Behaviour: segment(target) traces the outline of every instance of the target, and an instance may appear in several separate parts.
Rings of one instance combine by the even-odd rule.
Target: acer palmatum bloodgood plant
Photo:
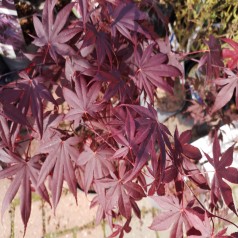
[[[215,133],[212,156],[206,154],[207,160],[214,168],[215,173],[211,184],[204,168],[198,163],[202,156],[201,152],[189,143],[191,139],[191,131],[186,131],[180,134],[176,128],[173,136],[168,128],[159,121],[154,103],[154,96],[157,88],[173,93],[173,84],[176,77],[183,79],[182,66],[178,60],[186,56],[171,51],[167,37],[161,39],[155,34],[148,12],[162,16],[153,1],[94,1],[78,0],[67,5],[55,15],[54,8],[57,0],[47,0],[41,17],[35,15],[33,19],[36,34],[32,43],[39,47],[36,53],[26,55],[32,61],[28,68],[20,72],[18,80],[1,87],[0,102],[1,107],[0,118],[0,157],[2,169],[0,173],[0,179],[10,178],[11,182],[3,201],[2,216],[19,190],[22,219],[26,230],[31,211],[31,196],[34,191],[56,209],[61,196],[64,180],[77,201],[77,186],[81,187],[86,195],[92,188],[96,193],[91,205],[98,207],[96,223],[106,220],[112,229],[111,237],[120,236],[131,231],[130,224],[133,214],[141,219],[141,212],[137,202],[149,196],[153,198],[161,209],[149,229],[162,231],[171,228],[170,237],[237,237],[237,233],[230,234],[227,230],[229,224],[238,229],[237,225],[223,215],[223,210],[237,217],[237,212],[230,183],[238,184],[238,170],[232,166],[234,145],[222,154],[217,133]],[[236,90],[236,106],[238,107],[237,87],[238,83],[236,50],[238,45],[230,39],[222,39],[234,49],[226,49],[222,52],[220,41],[211,36],[206,43],[209,48],[202,54],[198,65],[206,70],[206,83],[215,100],[208,104],[206,100],[196,101],[210,117],[222,117],[222,107],[228,103]],[[72,14],[73,7],[78,10],[79,19]],[[140,100],[146,100],[147,108],[140,105]],[[48,179],[51,186],[46,186]]]

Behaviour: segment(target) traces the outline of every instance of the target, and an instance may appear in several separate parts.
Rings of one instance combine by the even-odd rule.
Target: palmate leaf
[[[4,104],[3,108],[3,112],[1,112],[1,115],[5,116],[8,119],[12,121],[21,125],[24,125],[29,127],[30,128],[32,127],[27,119],[26,115],[23,114],[22,111],[17,108],[11,104]]]
[[[100,85],[97,83],[94,84],[88,89],[85,81],[83,77],[79,78],[81,79],[76,80],[75,85],[75,89],[76,93],[67,88],[63,88],[63,94],[66,101],[69,105],[71,109],[70,110],[66,115],[65,118],[67,120],[74,120],[78,123],[84,115],[88,114],[93,117],[95,113],[100,111],[103,107],[103,104],[97,103],[96,102],[100,89]]]
[[[189,238],[195,238],[204,237],[223,238],[231,238],[234,236],[230,236],[226,235],[227,230],[228,228],[223,229],[218,232],[217,231],[215,235],[214,226],[211,226],[209,218],[207,213],[205,211],[204,221],[199,218],[199,217],[193,214],[189,214],[189,216],[191,219],[194,227],[201,232],[201,235],[189,235]]]
[[[109,173],[114,171],[115,169],[111,160],[109,159],[112,157],[113,153],[112,149],[102,147],[97,149],[96,151],[93,151],[89,146],[85,145],[84,147],[84,151],[80,153],[79,157],[77,159],[77,165],[81,166],[85,166],[84,183],[84,190],[86,194],[87,194],[90,187],[92,183],[95,179],[100,179],[105,177],[109,175]]]
[[[147,18],[146,14],[142,12],[138,9],[134,3],[130,3],[126,4],[121,4],[115,8],[115,9],[111,15],[110,15],[112,23],[111,24],[111,33],[114,38],[116,35],[116,30],[118,31],[129,40],[133,40],[131,36],[130,31],[132,31],[143,34],[148,38],[150,38],[150,35],[143,30],[140,25],[135,21],[139,20],[143,20]]]
[[[224,179],[232,183],[238,184],[238,169],[233,167],[230,167],[233,161],[233,155],[234,145],[229,148],[223,153],[221,153],[221,151],[219,141],[216,133],[214,138],[213,149],[213,160],[208,154],[204,153],[208,160],[210,164],[214,167],[215,171],[215,173],[212,182],[211,192],[211,196],[212,208],[215,206],[221,196],[222,196],[224,200],[226,205],[238,216],[233,199],[231,187],[224,181]]]
[[[158,121],[157,112],[149,103],[148,108],[137,105],[132,105],[126,104],[128,105],[123,105],[128,108],[132,108],[136,112],[137,112],[139,116],[136,120],[137,123],[139,123],[136,141],[139,146],[138,150],[137,150],[134,168],[128,177],[126,181],[130,180],[135,176],[136,176],[141,169],[147,162],[149,158],[149,151],[153,151],[156,144],[158,144],[161,156],[159,157],[161,158],[160,162],[161,176],[163,177],[165,167],[166,157],[166,147],[171,150],[171,147],[168,136],[170,133],[167,127],[162,124]],[[152,158],[152,160],[158,158]]]
[[[90,119],[90,121],[86,121],[86,125],[87,124],[89,128],[93,128],[93,130],[96,130],[98,134],[95,134],[96,138],[96,141],[100,144],[106,140],[111,136],[111,133],[109,124],[113,115],[113,108],[111,104],[108,104],[98,115],[95,119],[93,118]]]
[[[206,111],[206,107],[204,103],[200,103],[195,100],[190,100],[190,104],[192,105],[188,106],[188,107],[186,111],[187,112],[191,115],[194,120],[194,123],[197,124],[201,124],[205,122],[207,117],[210,116],[205,114],[207,114]]]
[[[113,216],[112,211],[106,211],[106,207],[107,203],[105,191],[102,190],[104,190],[100,185],[100,183],[98,187],[97,184],[97,182],[94,187],[94,188],[97,193],[97,194],[93,199],[91,202],[90,208],[97,206],[98,206],[96,217],[95,219],[96,225],[99,225],[103,219],[105,219],[112,230],[113,226]],[[98,195],[99,193],[100,195],[100,196]]]
[[[27,74],[27,73],[23,71],[18,75],[22,78],[16,83],[17,88],[21,89],[22,90],[22,94],[20,98],[20,101],[18,105],[18,108],[22,110],[25,115],[26,115],[30,107],[33,118],[33,119],[37,120],[36,121],[39,133],[42,137],[43,129],[43,100],[46,100],[53,103],[53,104],[57,105],[57,103],[53,97],[51,93],[46,87],[44,84],[44,79],[41,77],[30,78]]]
[[[179,137],[179,134],[177,128],[175,129],[174,138],[174,147],[169,155],[171,157],[172,163],[167,169],[166,173],[170,174],[169,175],[165,175],[165,182],[167,183],[172,181],[167,179],[176,179],[179,173],[183,175],[187,175],[189,179],[193,181],[196,185],[203,189],[210,189],[208,185],[208,181],[198,168],[196,164],[202,157],[201,153],[198,148],[195,147],[189,144],[189,141],[191,137],[191,131],[187,131],[183,132]]]
[[[141,186],[134,182],[126,181],[126,179],[128,176],[128,171],[126,171],[126,167],[124,163],[120,163],[118,170],[119,170],[117,174],[110,172],[111,178],[106,178],[100,179],[95,181],[97,187],[101,187],[105,191],[101,192],[103,196],[104,192],[105,192],[107,203],[106,202],[105,212],[110,211],[116,207],[119,211],[121,215],[130,220],[132,210],[138,210],[137,204],[134,202],[140,200],[146,196]],[[140,213],[136,212],[134,213],[140,217]],[[100,192],[98,196],[101,196]]]
[[[193,227],[194,219],[194,218],[199,219],[201,218],[197,215],[199,215],[192,207],[193,201],[189,202],[191,203],[186,203],[185,201],[179,202],[179,198],[172,196],[153,196],[152,198],[163,211],[163,213],[161,213],[156,217],[154,219],[151,226],[149,228],[153,230],[157,230],[161,231],[169,229],[172,224],[172,227],[170,231],[170,238],[182,238],[184,233],[184,227],[186,232],[187,232]]]
[[[15,82],[9,84],[9,88],[5,88],[5,89],[0,91],[0,115],[15,123],[22,125],[27,126],[30,128],[32,127],[26,117],[20,109],[15,106],[14,106],[20,98],[22,93],[22,90],[18,89],[15,85]]]
[[[44,141],[50,138],[56,134],[56,130],[55,130],[58,126],[63,120],[64,118],[64,114],[62,113],[59,114],[54,112],[48,111],[44,113],[43,118],[43,134],[41,140]],[[34,138],[39,139],[39,136],[35,135],[33,131],[32,135]]]
[[[212,113],[220,109],[228,103],[231,99],[235,89],[236,93],[236,106],[238,109],[238,76],[230,70],[226,70],[225,72],[227,73],[228,77],[226,78],[221,78],[214,81],[218,86],[222,86],[222,87],[218,94],[217,94],[215,102],[212,109]]]
[[[94,25],[88,24],[87,25],[87,30],[83,39],[83,42],[79,49],[82,50],[86,47],[90,46],[91,45],[95,45],[97,57],[98,67],[100,67],[103,63],[107,55],[111,66],[112,66],[112,47],[109,42],[109,37],[102,31],[98,31],[95,27]]]
[[[1,214],[2,212],[2,217],[7,208],[14,198],[21,186],[20,203],[21,215],[24,225],[24,233],[30,216],[31,210],[31,185],[39,195],[46,201],[50,204],[48,193],[44,184],[37,186],[37,181],[39,173],[40,167],[41,167],[39,161],[41,159],[41,155],[36,155],[31,158],[24,159],[20,157],[20,155],[7,151],[6,152],[2,151],[0,159],[4,161],[10,163],[10,166],[0,171],[0,179],[9,178],[13,178],[11,184],[8,189],[3,200],[2,209]]]
[[[153,50],[154,44],[150,44],[143,52],[144,53],[140,56],[138,52],[135,53],[135,66],[138,68],[133,79],[135,83],[140,90],[144,90],[148,96],[151,102],[154,102],[154,96],[153,92],[156,87],[159,87],[167,91],[172,93],[172,88],[164,78],[165,77],[174,77],[182,75],[179,69],[171,65],[166,64],[168,58],[166,54],[158,53],[153,56]]]
[[[40,47],[46,46],[45,54],[47,55],[49,53],[52,59],[56,62],[58,61],[58,54],[63,56],[68,55],[72,55],[75,53],[72,47],[67,44],[66,43],[80,31],[80,28],[63,29],[63,28],[74,5],[74,2],[67,5],[60,11],[56,17],[54,22],[54,14],[53,10],[55,5],[57,1],[55,0],[46,0],[45,6],[44,6],[42,18],[42,23],[37,16],[33,16],[33,21],[37,37],[34,37],[33,45],[34,44]]]
[[[124,146],[122,147],[121,147],[114,153],[113,158],[118,158],[122,157],[123,159],[130,151],[132,152],[133,150],[135,155],[136,154],[138,149],[138,146],[136,138],[136,127],[134,119],[131,114],[129,110],[127,110],[127,115],[125,121],[125,125],[124,130],[113,129],[115,128],[111,127],[112,137],[116,140],[118,144]]]
[[[64,179],[67,182],[69,189],[77,199],[77,192],[75,172],[73,161],[75,162],[79,154],[78,150],[74,146],[79,142],[79,138],[75,137],[71,137],[66,140],[60,133],[56,133],[55,135],[42,142],[39,148],[39,153],[48,153],[48,154],[41,168],[38,180],[38,186],[41,186],[45,181],[48,175],[52,173],[52,195],[54,210],[58,204],[62,191],[63,183]]]

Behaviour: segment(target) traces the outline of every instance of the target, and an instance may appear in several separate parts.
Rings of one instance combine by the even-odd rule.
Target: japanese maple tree
[[[234,216],[238,214],[230,183],[238,184],[238,169],[232,165],[234,146],[223,152],[220,147],[218,130],[213,138],[213,155],[204,154],[208,162],[214,167],[214,176],[211,182],[201,161],[203,152],[190,144],[192,135],[191,131],[179,133],[177,129],[172,133],[158,118],[158,113],[155,104],[157,87],[173,95],[176,78],[183,84],[184,72],[182,61],[187,59],[185,54],[171,50],[168,34],[168,25],[164,26],[167,34],[163,39],[157,34],[150,16],[154,14],[164,25],[168,23],[154,0],[139,1],[127,0],[88,1],[84,0],[77,0],[67,5],[56,14],[55,7],[57,0],[46,0],[42,14],[33,17],[35,32],[32,43],[38,47],[38,51],[25,55],[31,60],[28,68],[19,71],[17,80],[0,87],[0,179],[10,179],[11,183],[4,197],[2,207],[2,216],[20,189],[20,203],[22,219],[26,230],[31,211],[32,192],[38,194],[56,210],[60,199],[64,182],[77,201],[77,186],[86,193],[94,189],[95,195],[91,205],[98,207],[96,222],[107,221],[112,230],[111,237],[122,237],[131,230],[130,223],[135,214],[140,220],[141,212],[137,202],[151,196],[161,209],[149,228],[158,231],[170,229],[170,238],[191,237],[237,237],[238,233],[229,234],[227,227],[228,223],[238,229],[237,225],[223,217],[219,211],[228,208]],[[238,80],[237,55],[238,43],[226,38],[221,40],[210,35],[209,40],[203,39],[208,49],[203,52],[194,52],[199,69],[205,72],[204,84],[207,91],[202,91],[199,100],[192,99],[187,110],[196,121],[207,121],[216,118],[222,119],[224,115],[223,107],[234,99],[238,110]],[[215,226],[215,218],[220,220],[222,227]],[[228,43],[228,48],[222,48],[222,42]],[[21,147],[23,142],[27,144],[26,148]],[[117,223],[120,217],[123,223]],[[45,185],[50,179],[50,186]],[[73,14],[73,7],[77,14]],[[200,196],[199,191],[205,196]]]

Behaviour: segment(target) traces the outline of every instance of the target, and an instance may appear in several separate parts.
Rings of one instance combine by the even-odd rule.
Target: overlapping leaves
[[[149,36],[136,21],[138,20],[142,20],[146,18],[146,14],[142,12],[138,9],[134,3],[130,3],[126,4],[121,4],[117,7],[115,9],[111,15],[111,22],[112,20],[111,27],[111,32],[113,37],[117,36],[116,35],[116,30],[118,31],[128,39],[132,40],[131,36],[130,31],[138,32],[145,35],[149,38]]]
[[[201,188],[205,189],[209,189],[208,183],[205,177],[201,172],[196,165],[197,161],[199,161],[202,157],[201,153],[198,148],[197,148],[193,146],[188,143],[190,141],[191,135],[191,131],[187,131],[183,132],[179,137],[177,127],[174,134],[174,147],[169,156],[171,157],[172,162],[173,163],[166,168],[165,176],[165,180],[168,184],[172,179],[176,179],[179,173],[182,175],[187,175],[189,179],[193,181],[198,186]]]
[[[149,156],[153,154],[152,151],[154,151],[154,146],[157,145],[159,146],[159,150],[161,155],[160,166],[162,176],[163,176],[166,160],[166,147],[170,148],[170,144],[168,136],[170,135],[168,128],[159,122],[158,119],[156,110],[149,104],[147,108],[137,105],[125,105],[129,108],[133,109],[140,116],[135,120],[139,125],[138,127],[139,129],[137,133],[137,138],[136,140],[139,145],[136,155],[134,168],[132,172],[128,178],[128,180],[132,179],[142,168],[149,160]],[[126,125],[130,125],[133,129],[133,122],[131,121]],[[152,160],[157,159],[152,156]]]
[[[53,103],[53,104],[57,104],[51,93],[45,85],[43,81],[44,81],[44,78],[40,77],[31,78],[23,71],[18,75],[22,78],[17,82],[17,87],[22,90],[21,100],[20,101],[18,106],[19,110],[20,108],[26,115],[30,107],[33,117],[36,121],[36,122],[40,135],[42,135],[43,131],[43,99]]]
[[[233,153],[234,147],[232,146],[229,148],[223,153],[221,153],[220,145],[218,139],[217,134],[216,134],[214,139],[213,148],[213,159],[207,154],[205,153],[206,156],[210,164],[214,167],[215,171],[215,173],[212,181],[211,198],[212,208],[214,208],[219,200],[223,198],[226,205],[237,215],[237,211],[235,207],[234,200],[233,202],[232,190],[230,186],[225,180],[226,180],[232,183],[238,184],[238,169],[233,167],[231,167],[233,160]]]
[[[111,177],[101,179],[97,181],[96,180],[97,186],[101,186],[102,188],[106,190],[105,193],[106,198],[107,202],[105,208],[105,212],[109,211],[117,207],[121,215],[130,220],[132,209],[134,210],[139,217],[141,215],[136,212],[137,211],[139,211],[138,207],[135,201],[142,199],[142,198],[146,196],[142,188],[136,183],[130,181],[126,182],[126,178],[128,177],[128,173],[127,173],[125,164],[123,164],[119,166],[119,171],[117,174],[113,173],[110,173]]]
[[[198,69],[199,68],[206,64],[206,72],[208,79],[211,79],[219,77],[219,68],[224,66],[222,59],[222,53],[221,46],[218,39],[216,39],[212,34],[207,42],[206,40],[205,42],[209,47],[209,52],[205,53],[201,58],[199,61]]]
[[[197,149],[189,144],[190,135],[186,132],[179,135],[176,130],[173,138],[167,127],[158,121],[157,110],[153,107],[154,91],[159,87],[172,93],[174,77],[181,76],[181,67],[175,52],[171,53],[168,40],[163,44],[151,27],[150,36],[142,26],[147,25],[148,17],[144,10],[144,5],[153,11],[165,22],[153,1],[109,0],[92,1],[80,0],[76,1],[81,15],[79,19],[69,17],[74,3],[67,5],[54,17],[56,0],[46,0],[41,20],[34,15],[35,34],[34,43],[40,47],[36,57],[40,54],[40,64],[32,64],[26,71],[21,73],[18,81],[0,88],[0,156],[1,164],[0,178],[11,178],[12,182],[4,200],[3,212],[21,187],[21,210],[25,228],[29,218],[31,201],[31,186],[48,202],[50,201],[44,184],[49,177],[54,208],[56,208],[61,195],[64,181],[68,184],[69,189],[76,198],[76,191],[77,182],[86,193],[93,188],[97,194],[92,204],[98,205],[97,222],[106,219],[114,232],[110,237],[123,236],[124,232],[129,232],[133,212],[140,218],[140,210],[136,203],[146,196],[147,188],[149,194],[168,195],[154,198],[165,211],[156,218],[150,228],[161,230],[166,229],[172,224],[171,237],[183,237],[183,223],[187,235],[193,237],[215,235],[214,230],[210,223],[213,218],[211,213],[195,206],[195,199],[187,202],[185,197],[197,196],[196,188],[209,189],[207,181],[198,166],[201,155]],[[235,90],[237,100],[236,44],[228,40],[224,40],[234,48],[234,52],[229,52],[228,70],[221,72],[221,49],[219,43],[213,36],[206,42],[210,49],[200,60],[199,66],[206,66],[208,78],[213,78],[219,92],[213,108],[213,112],[222,108],[232,97]],[[233,147],[222,154],[216,137],[214,144],[214,159],[207,157],[216,170],[211,189],[212,210],[222,198],[230,209],[237,215],[230,187],[226,181],[237,183],[238,172],[236,168],[231,167]],[[23,141],[24,133],[28,134],[26,142],[31,150],[33,139],[40,140],[39,155],[25,158],[17,153]],[[140,106],[142,91],[151,103],[145,107]],[[49,111],[45,111],[43,106],[45,101],[57,104],[58,108],[45,106]],[[120,216],[124,217],[123,225],[115,224],[115,218]],[[53,72],[45,79],[42,73],[46,68]],[[57,101],[53,98],[51,88],[55,89]],[[226,233],[226,228],[216,234],[222,236]],[[154,178],[151,184],[145,179],[149,176]],[[48,61],[49,55],[53,60]],[[93,141],[89,146],[88,141]]]

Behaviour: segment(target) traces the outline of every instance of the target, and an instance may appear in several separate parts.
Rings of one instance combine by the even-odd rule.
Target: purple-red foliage
[[[31,62],[28,68],[19,72],[19,79],[5,86],[0,86],[0,158],[1,164],[0,179],[11,178],[11,184],[3,200],[2,215],[20,189],[20,203],[22,219],[26,230],[31,210],[32,192],[37,193],[50,204],[49,192],[52,196],[52,203],[55,210],[60,199],[64,180],[77,200],[77,186],[81,187],[86,194],[93,189],[96,193],[91,206],[98,206],[96,223],[104,219],[108,222],[112,230],[111,237],[122,236],[131,231],[130,223],[133,212],[139,219],[141,216],[137,201],[151,195],[162,210],[155,218],[150,228],[154,230],[165,230],[171,226],[170,238],[179,238],[186,234],[190,237],[236,237],[236,233],[227,236],[227,222],[222,228],[215,226],[215,219],[228,221],[220,215],[219,210],[228,208],[237,216],[231,188],[227,181],[238,185],[238,169],[231,166],[234,147],[230,148],[222,154],[216,133],[213,146],[213,158],[206,154],[207,160],[214,168],[215,173],[211,184],[199,161],[203,154],[195,147],[190,145],[191,131],[186,131],[179,135],[177,128],[173,137],[167,127],[158,120],[157,111],[154,107],[155,93],[157,87],[173,94],[174,78],[184,75],[178,61],[179,57],[177,53],[170,50],[168,38],[160,39],[152,29],[144,27],[152,24],[149,16],[145,10],[148,6],[161,18],[161,12],[151,0],[143,1],[122,0],[92,1],[79,0],[66,6],[55,16],[54,8],[57,0],[46,0],[42,16],[34,16],[33,20],[36,34],[32,43],[39,47],[36,53],[29,55]],[[226,68],[219,40],[212,36],[206,42],[209,48],[200,59],[199,66],[206,69],[206,83],[216,87],[213,91],[215,100],[212,105],[204,101],[203,105],[210,116],[227,104],[236,90],[236,107],[238,107],[237,43],[229,39],[222,39],[234,49],[224,49],[223,54],[224,58],[229,58]],[[77,19],[71,11],[75,5],[81,16]],[[124,217],[124,224],[117,224],[117,217]],[[147,101],[146,107],[140,105],[141,100]],[[49,188],[45,186],[49,178],[51,182]],[[199,114],[201,118],[206,116]]]

